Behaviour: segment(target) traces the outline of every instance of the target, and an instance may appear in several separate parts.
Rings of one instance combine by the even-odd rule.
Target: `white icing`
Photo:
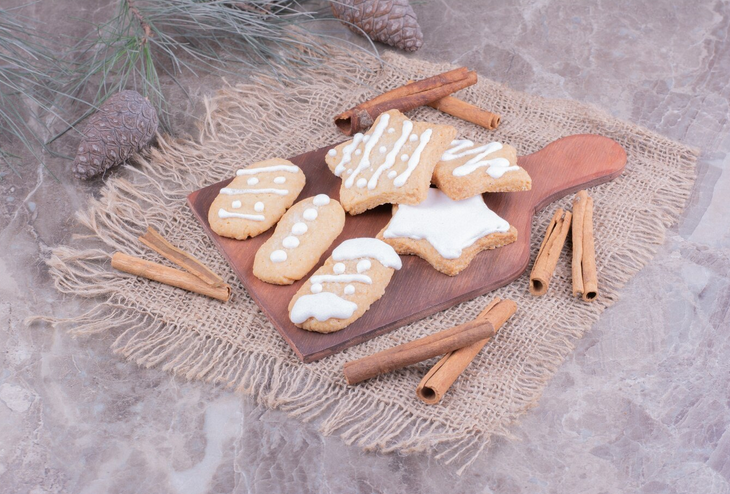
[[[385,146],[380,146],[379,149],[379,151],[381,154],[386,152],[387,151],[387,147]]]
[[[315,275],[310,278],[310,283],[347,283],[358,282],[368,284],[372,284],[372,280],[369,276],[361,274],[345,274],[329,275],[325,274],[323,275]]]
[[[238,209],[242,207],[242,204],[240,200],[236,200],[232,202],[232,206],[231,207],[235,209]]]
[[[283,262],[287,260],[287,255],[285,251],[281,250],[276,250],[271,253],[270,258],[271,262],[278,263]]]
[[[390,134],[394,133],[395,132],[395,128],[391,128],[393,127],[389,128],[387,132]]]
[[[358,273],[361,273],[366,271],[370,269],[371,267],[371,261],[367,259],[361,259],[357,264],[356,268]]]
[[[412,134],[409,139],[411,142],[415,142],[419,138],[417,134]]]
[[[349,284],[345,287],[344,292],[344,294],[347,295],[351,295],[355,293],[355,288],[353,285]]]
[[[425,239],[434,247],[441,256],[447,259],[454,259],[460,257],[464,249],[472,245],[479,239],[492,233],[509,231],[510,224],[488,208],[480,195],[456,202],[437,189],[430,188],[426,200],[416,206],[400,205],[383,234],[384,238],[398,238]]]
[[[228,195],[258,194],[274,194],[282,196],[288,195],[289,191],[285,189],[264,188],[258,189],[237,189],[225,187],[227,188],[221,188],[220,193]]]
[[[336,156],[337,152],[335,148],[333,148],[328,151],[328,155],[332,157]]]
[[[346,319],[352,316],[358,306],[353,302],[346,300],[330,292],[322,292],[314,294],[307,294],[297,299],[290,313],[290,320],[296,324],[300,324],[313,317],[320,322],[333,318],[340,319]]]
[[[265,207],[263,202],[259,201],[255,203],[254,208],[255,211],[260,212],[264,211],[264,209]]]
[[[319,283],[315,284],[312,284],[310,288],[310,291],[315,294],[318,293],[322,292],[323,288],[324,287],[320,284]]]
[[[317,218],[318,214],[317,210],[313,208],[307,208],[303,213],[303,217],[304,219],[309,221],[313,221]]]
[[[358,156],[362,154],[362,150],[361,149],[357,149],[354,154]]]
[[[390,115],[386,113],[381,115],[378,123],[372,131],[372,138],[365,141],[367,143],[364,149],[362,157],[357,167],[351,175],[344,182],[346,188],[351,188],[355,181],[355,179],[360,172],[370,167],[370,154],[373,148],[377,145],[378,141],[387,127],[389,122]]]
[[[501,150],[504,146],[498,142],[492,142],[483,146],[475,147],[473,141],[466,139],[457,140],[451,142],[451,148],[444,152],[441,158],[441,161],[448,161],[461,158],[469,155],[482,153],[486,150],[488,154]]]
[[[352,169],[347,169],[346,171],[346,175],[350,175],[352,173]]]
[[[314,197],[313,202],[314,205],[319,207],[320,206],[325,206],[329,204],[330,203],[330,199],[328,195],[324,194],[319,194]]]
[[[254,221],[264,221],[265,217],[262,215],[256,215],[230,212],[222,208],[218,212],[218,217],[222,219],[233,218],[244,219]]]
[[[408,161],[406,170],[396,177],[393,182],[394,186],[399,187],[403,186],[419,163],[421,154],[428,143],[432,134],[432,129],[427,129],[421,134],[419,143]]]
[[[501,178],[506,172],[519,170],[518,166],[510,166],[510,162],[505,158],[500,157],[491,159],[483,159],[489,155],[502,149],[503,145],[498,142],[494,142],[478,147],[473,147],[474,143],[470,140],[452,140],[452,147],[443,154],[441,158],[442,161],[448,161],[475,154],[475,156],[463,164],[455,168],[452,172],[453,175],[459,177],[467,176],[482,167],[486,167],[486,173],[496,179]]]
[[[291,230],[292,234],[297,235],[302,235],[307,232],[308,228],[306,224],[303,222],[298,222],[293,225]]]
[[[404,154],[402,155],[401,156],[401,160],[405,162],[406,161],[408,161],[409,157],[409,155],[408,154]]]
[[[356,184],[358,188],[364,188],[367,184],[368,183],[366,179],[364,178],[360,178],[359,180],[358,178],[357,184]]]
[[[401,259],[392,247],[379,239],[371,238],[355,238],[344,241],[333,251],[332,258],[336,261],[342,261],[367,258],[378,260],[384,266],[395,269],[400,269],[402,265]]]
[[[282,176],[279,176],[274,179],[274,183],[277,184],[284,184],[286,181],[286,177]]]
[[[288,236],[283,239],[282,243],[283,247],[287,248],[288,249],[293,249],[299,246],[300,242],[298,238],[295,236]]]
[[[346,268],[346,267],[344,263],[337,262],[333,267],[333,272],[336,274],[341,274],[345,272]]]
[[[244,175],[252,175],[260,173],[283,171],[292,173],[296,173],[300,169],[294,165],[274,165],[272,166],[253,168],[240,169],[235,173],[239,176]]]
[[[259,179],[255,177],[252,177],[247,180],[247,184],[250,185],[256,185],[259,183]]]
[[[407,120],[403,122],[402,133],[398,140],[395,143],[393,148],[386,157],[383,163],[375,172],[371,177],[368,183],[369,190],[375,189],[377,185],[380,176],[385,170],[389,169],[394,165],[397,154],[401,150],[412,130],[414,124],[410,121]]]
[[[398,171],[392,170],[387,174],[388,178],[392,179],[396,177]]]
[[[370,140],[371,136],[369,135],[364,135],[363,140],[364,143],[366,143]]]
[[[340,176],[346,168],[346,165],[351,162],[352,154],[354,150],[356,154],[360,154],[358,147],[363,138],[363,133],[356,133],[353,137],[352,142],[343,148],[343,156],[340,162],[336,167],[334,171],[335,176]]]

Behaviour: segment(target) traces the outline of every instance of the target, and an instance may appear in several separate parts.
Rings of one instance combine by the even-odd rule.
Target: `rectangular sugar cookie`
[[[372,238],[357,238],[344,241],[333,251],[332,255],[299,290],[292,299],[289,305],[290,320],[298,327],[315,332],[328,333],[343,329],[363,315],[371,305],[382,297],[394,271],[400,269],[402,264],[400,258],[393,248],[380,240]]]
[[[208,214],[208,219],[212,230],[219,235],[240,240],[256,236],[272,227],[294,202],[305,185],[305,176],[301,169],[289,161],[283,159],[275,158],[253,164],[246,168],[237,170],[237,176],[227,186],[222,188],[219,194],[211,204]]]
[[[253,274],[262,281],[274,284],[286,285],[301,279],[318,263],[320,258],[342,231],[345,223],[345,213],[338,201],[331,199],[325,194],[319,195],[302,200],[290,208],[279,221],[273,234],[256,252],[253,268]]]
[[[412,121],[397,110],[391,110],[380,115],[366,134],[358,133],[349,141],[329,150],[325,160],[331,171],[343,181],[340,190],[340,201],[345,210],[351,214],[358,214],[382,204],[417,204],[425,199],[435,165],[456,135],[456,130],[451,126]]]

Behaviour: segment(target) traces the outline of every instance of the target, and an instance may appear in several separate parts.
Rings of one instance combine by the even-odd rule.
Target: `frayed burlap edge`
[[[617,299],[619,289],[654,256],[668,226],[675,222],[692,190],[697,152],[637,126],[620,122],[597,110],[575,102],[558,102],[522,95],[482,78],[479,90],[497,93],[491,108],[499,112],[499,98],[521,98],[512,110],[529,114],[542,105],[561,105],[563,113],[590,129],[600,124],[604,134],[616,139],[627,148],[650,155],[660,148],[677,162],[651,203],[652,209],[634,222],[633,243],[612,257],[610,279],[602,275],[601,300],[590,306],[591,316],[584,325],[576,325],[569,311],[557,318],[549,329],[561,336],[550,344],[537,347],[510,395],[509,412],[486,428],[468,425],[456,427],[404,402],[379,395],[377,387],[347,387],[341,378],[322,372],[320,368],[267,352],[242,349],[240,343],[229,337],[212,337],[177,321],[168,320],[122,294],[126,286],[135,282],[109,269],[110,253],[119,250],[144,257],[145,253],[135,238],[148,224],[168,232],[173,226],[171,212],[190,191],[230,175],[230,165],[220,157],[241,152],[248,162],[274,155],[288,156],[340,139],[335,130],[318,124],[283,143],[272,143],[269,137],[283,130],[266,117],[302,120],[296,109],[277,107],[277,101],[311,98],[312,86],[332,90],[322,80],[346,66],[350,77],[360,83],[346,97],[356,102],[371,90],[381,70],[374,59],[358,66],[345,54],[338,54],[331,63],[301,80],[298,87],[266,79],[266,98],[259,83],[225,88],[206,103],[207,112],[200,143],[178,141],[162,135],[158,147],[106,183],[100,198],[92,200],[88,209],[78,214],[79,224],[89,232],[76,238],[73,246],[56,247],[45,262],[59,292],[103,300],[89,312],[71,319],[36,318],[69,328],[73,335],[87,335],[111,330],[119,334],[112,346],[114,352],[144,367],[156,366],[186,378],[220,384],[252,396],[264,406],[281,409],[305,421],[316,420],[323,434],[339,434],[345,442],[369,450],[406,453],[429,451],[446,463],[457,462],[459,474],[478,457],[493,436],[511,437],[507,426],[537,402],[544,387],[574,345],[603,310]],[[433,73],[447,67],[389,55],[385,60],[403,80],[421,71]],[[441,328],[439,315],[409,326],[425,333]],[[526,291],[525,276],[495,293],[502,296]],[[536,218],[533,234],[533,256],[539,242],[545,218]],[[472,318],[483,301],[461,306],[460,318]],[[195,255],[211,255],[209,242]],[[518,314],[512,324],[520,325],[527,316]],[[254,99],[258,104],[241,110],[243,104]]]

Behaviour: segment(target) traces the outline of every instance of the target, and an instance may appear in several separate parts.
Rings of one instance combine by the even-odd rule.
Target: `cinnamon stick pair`
[[[417,397],[427,404],[437,404],[453,383],[507,319],[515,313],[517,306],[513,301],[495,298],[475,320],[454,327],[440,332],[345,364],[343,369],[347,383],[353,385],[381,374],[393,371],[439,355],[444,355],[420,382],[416,390]]]
[[[231,292],[230,286],[193,256],[172,245],[153,228],[149,227],[147,232],[138,238],[141,242],[172,262],[186,270],[184,271],[176,269],[119,252],[113,253],[111,266],[121,271],[139,276],[224,301],[229,300]]]
[[[491,129],[499,125],[500,120],[499,116],[478,108],[449,95],[459,90],[477,83],[477,77],[476,73],[465,68],[459,68],[416,82],[412,82],[382,94],[350,109],[335,117],[335,123],[341,131],[347,135],[352,135],[371,126],[377,117],[383,112],[394,109],[404,112],[425,105],[429,105],[451,115]]]
[[[572,229],[572,243],[573,247],[572,268],[573,296],[582,296],[583,300],[589,302],[595,300],[598,294],[593,227],[593,200],[588,196],[586,191],[582,190],[575,197],[573,201],[573,213],[565,212],[561,209],[557,210],[549,225],[531,272],[529,290],[532,295],[540,296],[547,292],[550,280],[557,264],[558,259],[568,233]]]

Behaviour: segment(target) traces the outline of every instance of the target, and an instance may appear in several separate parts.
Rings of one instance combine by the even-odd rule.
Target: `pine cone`
[[[359,34],[363,33],[353,26],[359,27],[374,40],[396,47],[405,51],[415,51],[423,45],[423,36],[415,13],[407,0],[338,0],[331,3],[334,15],[338,18],[353,25],[347,24],[350,29]]]
[[[77,178],[87,180],[106,171],[112,167],[125,161],[135,153],[147,146],[157,131],[159,120],[155,109],[150,102],[136,91],[124,90],[110,97],[99,107],[98,111],[89,117],[74,163],[73,170]]]

